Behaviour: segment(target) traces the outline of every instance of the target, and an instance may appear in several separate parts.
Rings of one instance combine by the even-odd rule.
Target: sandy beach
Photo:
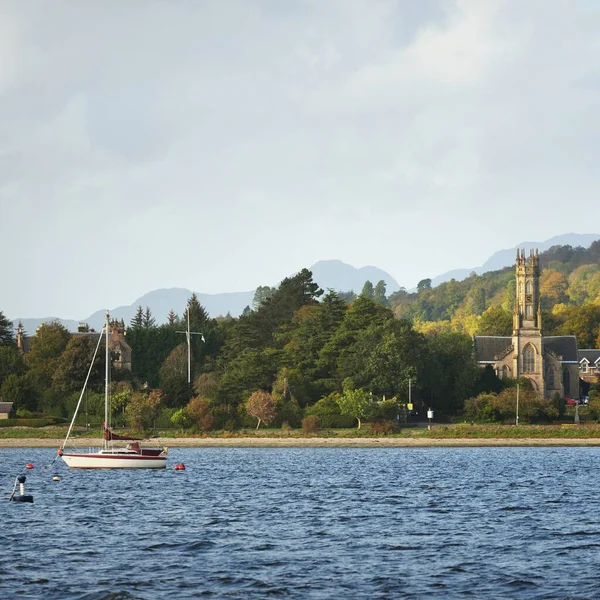
[[[396,438],[392,437],[374,438],[261,438],[247,437],[207,438],[169,438],[147,441],[148,446],[159,443],[169,447],[324,447],[358,447],[362,448],[423,447],[555,447],[578,446],[600,446],[600,438],[431,438]],[[20,448],[53,447],[58,449],[63,442],[61,439],[10,438],[0,439],[0,448]],[[102,438],[91,438],[79,439],[75,438],[69,441],[69,447],[87,448],[102,446]]]

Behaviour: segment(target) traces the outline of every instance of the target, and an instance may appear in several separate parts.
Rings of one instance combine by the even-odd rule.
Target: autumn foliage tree
[[[246,403],[246,411],[248,415],[258,420],[256,429],[259,429],[261,423],[269,424],[276,417],[276,407],[275,402],[272,396],[263,390],[258,390],[252,394]]]
[[[211,405],[209,400],[200,396],[198,396],[191,399],[188,403],[185,409],[186,414],[192,423],[202,430],[209,430],[213,427],[214,419],[211,413]]]
[[[146,433],[152,430],[155,422],[159,415],[164,403],[163,395],[160,390],[153,390],[147,394],[141,392],[137,392],[132,395],[125,410],[126,415],[131,427],[142,432]]]

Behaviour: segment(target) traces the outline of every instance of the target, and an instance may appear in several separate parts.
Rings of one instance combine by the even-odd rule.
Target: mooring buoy
[[[24,484],[26,480],[26,475],[19,475],[15,480],[15,482],[11,496],[10,501],[20,502],[27,503],[33,503],[33,496],[25,494]],[[20,494],[15,496],[15,492],[17,483],[19,484],[20,490]]]
[[[60,481],[61,479],[59,475],[58,474],[54,474],[52,478],[53,481]]]

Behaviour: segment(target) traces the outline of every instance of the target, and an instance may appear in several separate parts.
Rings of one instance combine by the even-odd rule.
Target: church
[[[527,259],[524,250],[518,250],[516,261],[516,296],[513,317],[513,327],[512,336],[474,336],[475,354],[477,362],[482,368],[490,364],[499,378],[517,378],[524,377],[530,380],[535,390],[546,398],[550,398],[558,392],[561,398],[578,398],[580,394],[579,369],[579,353],[575,336],[544,336],[542,332],[542,320],[539,283],[540,272],[538,251],[531,250]]]

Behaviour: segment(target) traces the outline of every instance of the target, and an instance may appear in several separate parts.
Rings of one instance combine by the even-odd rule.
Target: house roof
[[[583,349],[578,351],[578,357],[580,363],[585,358],[591,364],[595,363],[600,360],[600,349]]]
[[[511,347],[512,343],[512,338],[507,336],[474,336],[475,354],[477,362],[494,363],[497,359],[494,357],[501,355]]]
[[[1,402],[0,400],[0,413],[10,413],[12,409],[13,405],[13,402]]]
[[[556,355],[561,357],[562,362],[579,362],[578,352],[576,338],[575,336],[544,336],[543,341],[544,349],[549,350]]]
[[[512,337],[504,336],[475,336],[474,340],[476,360],[480,363],[495,363],[509,350],[512,345]],[[575,336],[544,336],[543,341],[544,349],[549,350],[557,356],[561,357],[561,362],[570,362],[577,363],[582,357],[578,355],[577,344]],[[587,352],[597,352],[595,359],[600,357],[600,350]]]

